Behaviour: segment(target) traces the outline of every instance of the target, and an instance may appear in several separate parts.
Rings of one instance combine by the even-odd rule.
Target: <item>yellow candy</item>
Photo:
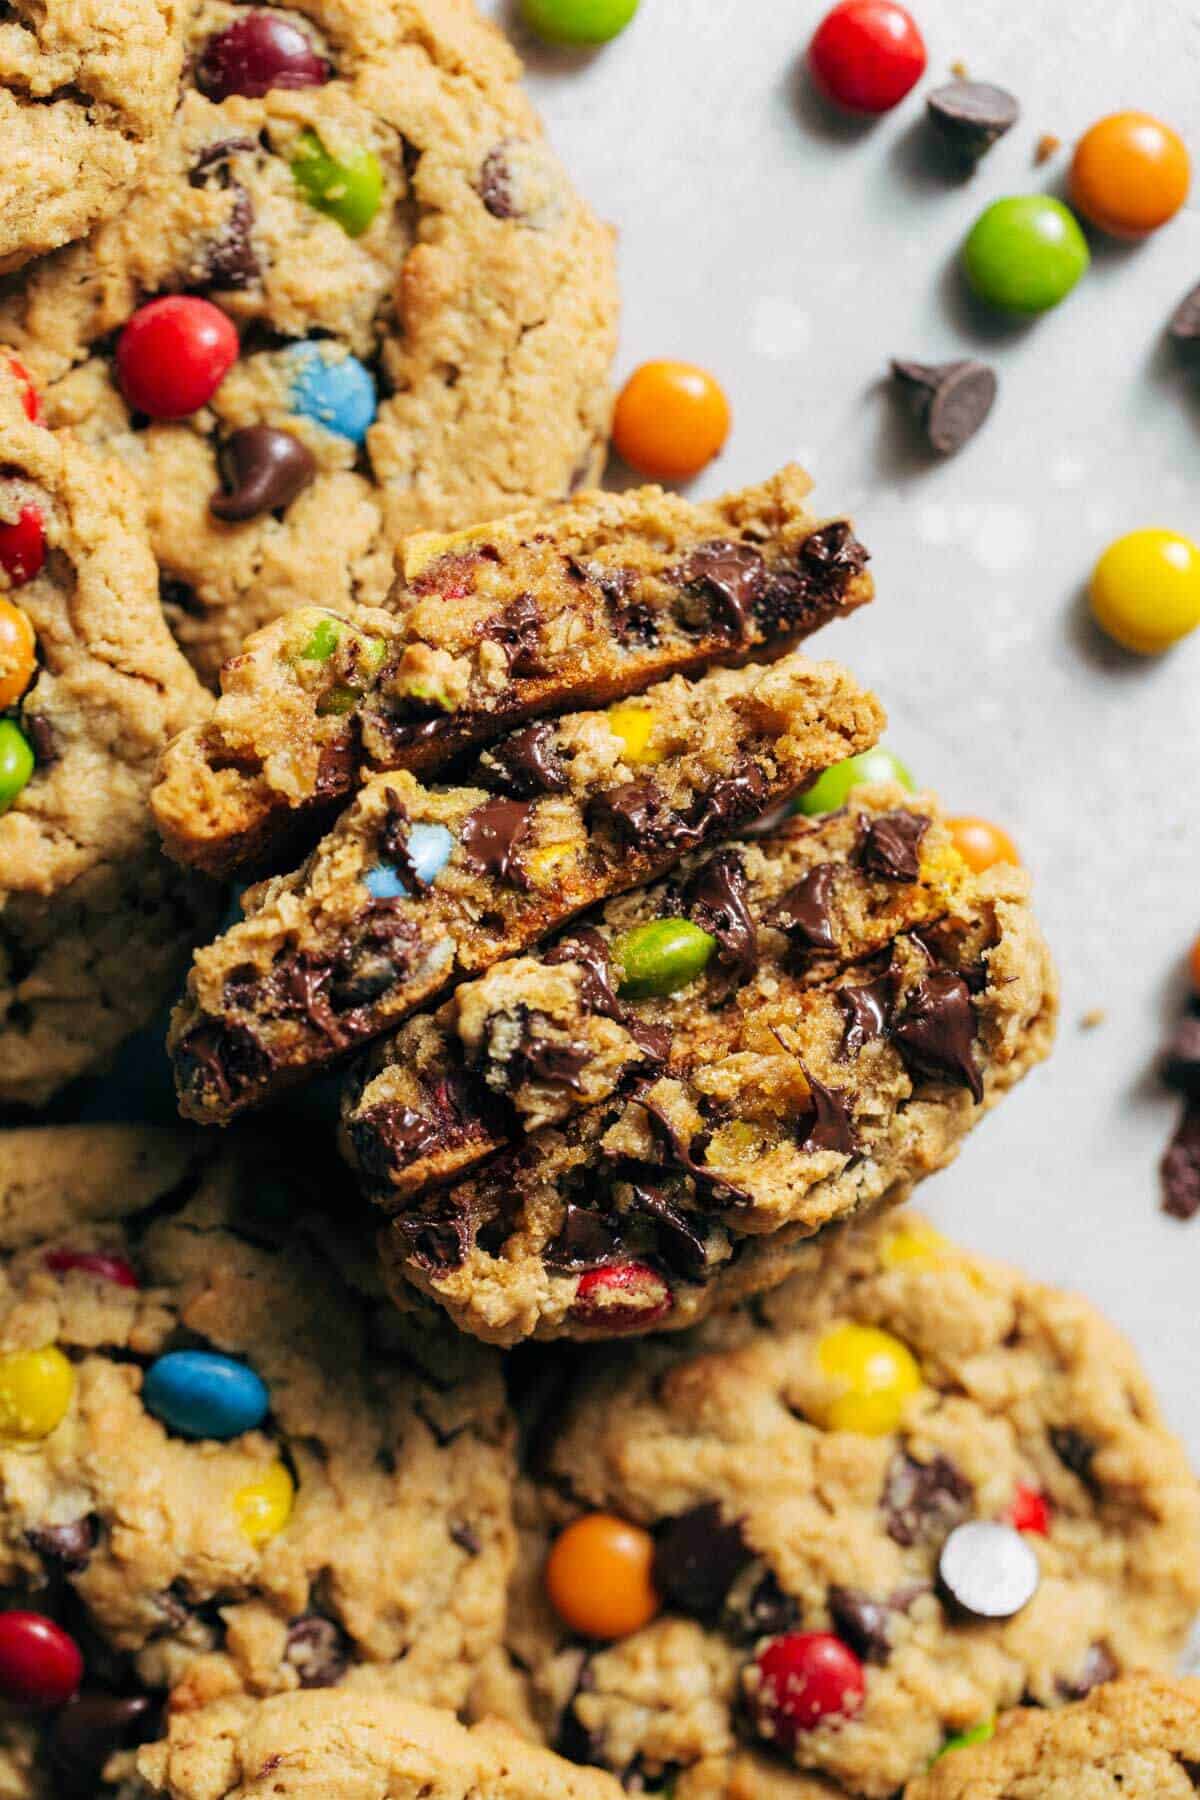
[[[816,1358],[819,1369],[829,1382],[829,1393],[808,1410],[816,1423],[826,1429],[872,1435],[887,1435],[899,1428],[908,1404],[923,1386],[919,1368],[909,1349],[893,1335],[873,1327],[844,1322],[825,1333],[817,1347]]]
[[[922,1221],[912,1221],[899,1227],[885,1238],[880,1248],[880,1260],[885,1268],[913,1267],[936,1267],[943,1263],[947,1242],[943,1235]]]
[[[1090,584],[1091,607],[1099,626],[1123,648],[1142,655],[1159,654],[1200,625],[1200,546],[1179,534],[1159,529],[1144,529],[1127,534],[1110,545],[1095,567]]]
[[[47,1437],[64,1418],[72,1398],[75,1382],[74,1370],[66,1356],[53,1345],[39,1350],[12,1352],[0,1356],[0,1438],[21,1441],[35,1441]]]
[[[629,764],[652,766],[663,760],[663,751],[649,746],[658,717],[656,711],[644,706],[626,706],[612,709],[607,716],[610,729],[623,742],[625,759]]]
[[[241,1488],[233,1497],[233,1505],[240,1528],[252,1544],[259,1545],[268,1541],[286,1526],[293,1510],[295,1490],[291,1475],[283,1463],[277,1462],[260,1479]]]
[[[575,845],[559,843],[544,846],[530,851],[524,858],[526,870],[535,881],[551,881],[561,869],[576,856]]]

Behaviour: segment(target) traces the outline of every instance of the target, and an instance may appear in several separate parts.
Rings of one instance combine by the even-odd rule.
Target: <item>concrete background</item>
[[[1200,380],[1162,340],[1174,302],[1200,277],[1200,201],[1145,246],[1097,245],[1093,270],[1064,306],[1028,327],[982,314],[963,294],[954,256],[968,225],[991,198],[1060,184],[1070,151],[1035,169],[1034,144],[1047,131],[1069,144],[1096,117],[1139,105],[1175,123],[1200,156],[1200,14],[1180,0],[912,0],[931,52],[927,81],[895,113],[866,128],[832,116],[806,87],[799,64],[822,0],[643,0],[636,22],[595,56],[547,53],[527,43],[532,85],[555,142],[586,194],[619,227],[626,313],[619,374],[654,354],[692,358],[720,375],[736,411],[732,443],[695,492],[720,492],[798,457],[816,477],[818,507],[852,510],[875,558],[878,605],[815,641],[875,686],[891,713],[890,744],[954,809],[990,815],[1012,830],[1035,876],[1041,914],[1065,977],[1060,1049],[922,1194],[920,1204],[964,1241],[1085,1292],[1134,1337],[1200,1467],[1200,1220],[1183,1226],[1160,1215],[1157,1168],[1175,1113],[1151,1075],[1162,1033],[1185,992],[1181,959],[1200,926],[1197,772],[1200,761],[1200,636],[1153,664],[1128,658],[1098,639],[1080,604],[1096,554],[1123,530],[1158,523],[1200,536],[1197,474]],[[892,353],[930,360],[981,354],[999,369],[1001,398],[986,430],[954,461],[924,457],[880,381]],[[957,61],[1018,95],[1023,119],[965,183],[930,152],[921,95]],[[511,24],[506,0],[492,0],[492,16]],[[1106,1015],[1094,1030],[1079,1023],[1095,1007]]]

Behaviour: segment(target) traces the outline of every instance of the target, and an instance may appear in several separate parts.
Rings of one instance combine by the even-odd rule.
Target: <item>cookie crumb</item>
[[[1062,147],[1062,139],[1053,133],[1047,132],[1040,135],[1035,146],[1034,157],[1035,164],[1040,167],[1053,158]]]
[[[964,59],[959,58],[952,62],[950,66],[950,73],[960,80],[965,80],[969,79],[969,72],[968,67]]]
[[[1094,1030],[1106,1022],[1107,1014],[1106,1009],[1099,1007],[1093,1007],[1084,1012],[1081,1017],[1079,1023],[1081,1029],[1087,1031]]]

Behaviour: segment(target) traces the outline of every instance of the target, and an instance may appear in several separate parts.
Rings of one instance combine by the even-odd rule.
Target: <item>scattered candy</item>
[[[1200,1103],[1188,1100],[1161,1163],[1162,1210],[1169,1216],[1186,1223],[1200,1212]]]
[[[455,840],[448,828],[439,824],[417,823],[410,827],[407,843],[407,853],[418,879],[426,885],[431,885],[450,860]],[[411,897],[410,890],[396,870],[388,865],[378,865],[364,873],[364,884],[375,899]]]
[[[1047,194],[998,199],[983,212],[969,234],[963,249],[963,265],[971,286],[982,299],[999,308],[1020,314],[1037,314],[1056,306],[1071,292],[1090,265],[1090,253],[1083,233],[1073,214],[1061,203]]]
[[[751,1703],[758,1732],[784,1749],[792,1748],[802,1733],[814,1729],[827,1719],[851,1717],[861,1709],[865,1694],[865,1676],[862,1663],[840,1639],[828,1633],[792,1633],[769,1641],[757,1654]]]
[[[966,169],[973,168],[982,157],[1016,122],[1019,116],[1019,105],[1012,93],[991,84],[967,80],[956,80],[935,90],[927,99],[927,115],[952,156]]]
[[[1093,614],[1100,627],[1126,650],[1143,655],[1160,654],[1200,625],[1200,547],[1188,538],[1168,530],[1149,528],[1128,533],[1109,546],[1093,570],[1089,591]]]
[[[21,587],[36,577],[43,567],[45,558],[45,539],[43,519],[40,509],[31,503],[22,506],[15,521],[0,524],[0,568],[8,577],[13,587]]]
[[[617,940],[613,947],[615,961],[620,971],[619,991],[622,998],[634,1000],[673,995],[704,972],[716,947],[716,939],[691,921],[683,919],[659,919],[636,927]]]
[[[153,1723],[155,1705],[148,1695],[123,1696],[99,1692],[79,1694],[58,1713],[49,1732],[49,1751],[53,1762],[75,1787],[91,1794],[99,1785],[103,1767],[113,1753],[144,1741],[146,1731]]]
[[[892,360],[891,372],[899,390],[931,445],[939,454],[951,455],[963,448],[984,423],[992,410],[998,386],[995,370],[978,360],[966,359],[933,366],[907,360]]]
[[[995,1719],[986,1719],[962,1732],[949,1736],[933,1760],[937,1761],[943,1756],[956,1750],[967,1748],[990,1741],[995,1733]]]
[[[1040,1583],[1040,1568],[1037,1555],[1020,1531],[1007,1523],[976,1520],[957,1526],[945,1541],[939,1558],[938,1575],[944,1594],[963,1612],[976,1619],[1006,1619],[1014,1616],[1033,1599]]]
[[[36,671],[36,638],[30,618],[22,609],[0,596],[0,709],[13,706],[27,689]]]
[[[1049,1534],[1051,1515],[1050,1505],[1045,1495],[1039,1490],[1024,1484],[1017,1484],[1013,1499],[1005,1516],[1006,1522],[1018,1531],[1045,1537]]]
[[[947,820],[947,826],[954,846],[972,870],[981,874],[995,865],[1005,863],[1017,867],[1021,867],[1021,858],[1011,837],[1001,828],[983,819],[969,816],[959,816]]]
[[[290,402],[293,410],[357,444],[363,441],[377,411],[377,394],[374,379],[366,366],[351,354],[339,355],[332,346],[316,342],[305,342],[293,345],[286,355],[291,371]]]
[[[659,715],[649,706],[632,705],[613,708],[607,715],[610,730],[621,740],[624,747],[623,760],[634,765],[652,766],[662,761],[664,752],[649,747]]]
[[[11,1704],[41,1708],[57,1708],[72,1699],[78,1689],[84,1673],[83,1657],[75,1641],[48,1617],[32,1611],[17,1610],[0,1613],[0,1695]]]
[[[923,1386],[920,1369],[910,1350],[898,1338],[877,1328],[848,1322],[833,1327],[820,1338],[816,1351],[816,1365],[829,1384],[827,1394],[818,1401],[809,1403],[809,1415],[822,1429],[882,1437],[898,1429],[910,1402]]]
[[[923,38],[910,13],[892,0],[843,0],[824,17],[809,46],[809,65],[818,86],[828,99],[849,110],[874,115],[889,111],[909,93],[925,71],[927,59]]]
[[[629,25],[637,13],[639,0],[521,0],[521,15],[527,26],[545,40],[555,44],[584,46],[605,43],[614,38]]]
[[[239,1526],[246,1538],[255,1546],[265,1543],[282,1531],[290,1519],[294,1507],[295,1487],[290,1473],[282,1462],[276,1462],[262,1478],[241,1488],[233,1497],[233,1505]]]
[[[210,99],[220,102],[235,95],[257,99],[273,89],[298,89],[325,84],[333,72],[301,30],[290,21],[270,12],[252,11],[208,38],[196,62],[195,84]]]
[[[605,1330],[615,1334],[630,1330],[640,1331],[652,1328],[670,1313],[673,1303],[670,1287],[658,1272],[644,1263],[631,1261],[586,1272],[580,1279],[569,1315],[576,1323]]]
[[[134,1270],[125,1258],[107,1253],[58,1250],[48,1252],[45,1257],[45,1265],[52,1273],[65,1274],[78,1271],[129,1289],[137,1289],[140,1285]]]
[[[948,1246],[946,1238],[932,1227],[921,1221],[912,1221],[890,1233],[880,1246],[880,1261],[886,1268],[918,1267],[937,1267],[944,1259]]]
[[[211,495],[208,508],[214,516],[226,522],[239,522],[287,507],[316,475],[316,462],[308,447],[290,432],[263,425],[239,429],[232,434],[227,447],[230,466],[228,486]]]
[[[1175,309],[1168,326],[1169,334],[1181,345],[1191,344],[1200,339],[1200,283],[1187,293]]]
[[[629,466],[650,480],[686,481],[700,473],[725,446],[732,423],[727,397],[713,376],[699,367],[679,361],[659,360],[642,364],[629,378],[617,400],[613,428],[613,447]]]
[[[251,1368],[231,1357],[211,1351],[187,1350],[170,1352],[158,1358],[147,1371],[141,1395],[146,1409],[175,1431],[188,1437],[227,1440],[259,1426],[269,1409],[269,1396],[266,1386]]]
[[[307,129],[299,135],[291,159],[291,169],[298,187],[310,205],[334,219],[351,238],[358,238],[369,228],[382,203],[384,181],[382,167],[373,152],[363,149],[353,151],[340,160],[330,154],[314,131]]]
[[[1047,132],[1040,135],[1035,146],[1034,161],[1036,166],[1042,166],[1056,155],[1062,146],[1062,141],[1056,134]]]
[[[835,811],[845,804],[854,788],[864,785],[882,783],[895,783],[913,792],[915,784],[907,768],[895,754],[881,745],[846,760],[826,770],[798,799],[797,810],[808,817]]]
[[[1184,142],[1172,128],[1150,115],[1136,110],[1109,115],[1090,128],[1076,147],[1069,176],[1069,194],[1073,205],[1095,226],[1116,237],[1137,239],[1152,233],[1171,219],[1185,203],[1190,185],[1190,162]]]
[[[149,302],[134,313],[121,333],[116,350],[116,373],[121,390],[131,409],[159,420],[184,419],[209,403],[239,355],[239,339],[232,321],[208,300],[194,296],[174,295]]]
[[[546,1591],[553,1607],[570,1629],[589,1639],[612,1641],[629,1635],[648,1625],[661,1609],[662,1602],[651,1580],[655,1549],[651,1533],[618,1517],[594,1512],[575,1521],[560,1534],[550,1552],[545,1571]]]
[[[17,724],[10,719],[0,719],[0,814],[7,812],[33,776],[35,760],[33,749]]]
[[[33,423],[41,423],[42,416],[40,398],[32,377],[25,365],[16,357],[10,354],[7,358],[9,370],[20,390],[22,404],[28,418]]]
[[[38,1350],[14,1351],[0,1355],[0,1439],[33,1442],[49,1436],[67,1414],[74,1391],[75,1379],[73,1365],[55,1345]]]

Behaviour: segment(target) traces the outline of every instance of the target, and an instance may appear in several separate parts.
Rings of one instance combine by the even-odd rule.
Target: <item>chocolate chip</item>
[[[973,1619],[1004,1620],[1014,1616],[1032,1600],[1040,1584],[1040,1567],[1036,1553],[1023,1534],[1004,1522],[976,1520],[956,1526],[943,1545],[938,1560],[938,1583],[942,1595],[955,1609]]]
[[[591,1209],[567,1203],[563,1223],[557,1235],[543,1252],[543,1260],[548,1268],[569,1272],[579,1271],[605,1264],[622,1248],[622,1238],[616,1226]]]
[[[954,1524],[969,1514],[975,1497],[971,1485],[949,1458],[939,1454],[924,1464],[900,1451],[892,1459],[887,1470],[881,1502],[886,1517],[888,1536],[904,1547],[939,1541]]]
[[[717,940],[717,962],[724,975],[726,992],[750,980],[758,967],[756,926],[747,903],[747,882],[741,857],[734,850],[722,849],[705,861],[690,879],[685,890],[684,901],[689,918]]]
[[[284,1659],[297,1671],[300,1687],[306,1689],[330,1687],[341,1680],[347,1670],[349,1659],[344,1635],[334,1621],[319,1614],[309,1614],[294,1621],[288,1629]]]
[[[408,844],[408,814],[394,789],[387,788],[384,793],[385,816],[378,840],[378,850],[381,861],[396,870],[410,895],[419,895],[428,891],[430,885],[419,872],[410,854]]]
[[[1056,1689],[1063,1698],[1069,1701],[1082,1700],[1096,1687],[1116,1678],[1120,1671],[1115,1659],[1104,1643],[1096,1643],[1089,1648],[1078,1674],[1071,1678],[1057,1678]]]
[[[415,926],[397,913],[398,900],[376,901],[361,919],[357,931],[338,944],[332,964],[329,995],[332,1006],[342,1017],[343,1028],[352,1034],[368,1027],[370,1021],[360,1014],[406,976],[411,966],[413,945],[417,935]]]
[[[1073,1427],[1051,1427],[1048,1434],[1053,1449],[1060,1461],[1093,1493],[1099,1492],[1093,1469],[1097,1448],[1095,1443]]]
[[[135,1747],[153,1735],[157,1710],[152,1700],[144,1695],[121,1696],[87,1691],[66,1704],[55,1717],[49,1733],[48,1745],[50,1757],[59,1772],[72,1782],[97,1784],[106,1761],[118,1750]]]
[[[97,1540],[97,1528],[95,1520],[88,1515],[65,1524],[36,1528],[25,1533],[28,1543],[40,1555],[67,1573],[78,1573],[86,1568]]]
[[[654,852],[669,848],[686,848],[692,839],[684,820],[671,807],[664,791],[652,780],[629,782],[598,794],[589,807],[590,820],[632,846]]]
[[[720,1505],[710,1501],[663,1523],[657,1530],[652,1582],[669,1606],[701,1621],[717,1619],[735,1580],[752,1557],[738,1521],[725,1522]]]
[[[316,461],[306,446],[289,432],[263,425],[235,430],[227,445],[229,465],[226,487],[210,496],[209,511],[224,522],[240,522],[288,506],[316,474]]]
[[[810,1111],[799,1127],[800,1147],[806,1154],[827,1151],[852,1156],[858,1147],[848,1107],[842,1094],[825,1086],[806,1070],[805,1075],[810,1091]]]
[[[968,1088],[977,1105],[983,1098],[983,1083],[972,1051],[977,1023],[967,983],[959,974],[940,970],[926,977],[913,991],[902,1016],[892,1022],[891,1033],[909,1070],[934,1079],[948,1079]]]
[[[462,849],[468,864],[479,873],[501,880],[516,880],[519,873],[516,859],[520,845],[529,828],[533,805],[527,801],[499,799],[486,802],[468,815],[461,832]]]
[[[698,797],[689,815],[694,842],[698,844],[718,832],[724,832],[760,815],[768,796],[768,783],[761,770],[754,763],[746,762],[734,775],[717,781],[707,793]]]
[[[944,456],[960,451],[986,421],[995,401],[998,385],[995,373],[989,366],[972,358],[931,366],[908,360],[893,360],[891,370],[898,389],[927,438],[932,449]]]
[[[384,1102],[368,1109],[350,1123],[349,1133],[357,1164],[364,1174],[377,1180],[386,1180],[397,1170],[402,1169],[441,1145],[445,1134],[439,1122],[396,1102]]]
[[[483,762],[489,785],[514,798],[529,799],[545,793],[561,793],[569,790],[569,778],[558,752],[556,732],[549,722],[541,722],[512,733],[486,753]]]
[[[228,290],[242,290],[261,276],[261,266],[253,245],[255,214],[249,194],[238,182],[232,182],[229,190],[234,198],[220,236],[208,244],[205,251],[203,274],[205,284]]]
[[[531,594],[522,594],[484,627],[481,636],[497,643],[507,658],[510,676],[529,677],[544,675],[547,671],[541,644],[542,615],[537,603]]]
[[[761,552],[749,544],[717,540],[694,549],[679,567],[669,572],[666,578],[702,594],[712,600],[725,628],[740,640],[746,637],[750,611],[766,586],[766,570]]]
[[[727,1633],[751,1641],[761,1637],[783,1635],[793,1630],[799,1623],[801,1614],[798,1602],[783,1590],[774,1572],[768,1568],[744,1599],[736,1595],[731,1600],[722,1623]]]
[[[223,167],[234,155],[242,153],[253,153],[258,147],[256,140],[248,136],[232,136],[211,142],[200,150],[193,161],[188,175],[189,185],[196,187],[206,186],[212,172]]]
[[[645,1183],[633,1183],[627,1207],[631,1216],[649,1224],[653,1233],[657,1255],[671,1273],[693,1283],[702,1283],[710,1271],[707,1238],[710,1224],[671,1202],[659,1188]]]
[[[588,1011],[619,1021],[623,1017],[624,1009],[612,985],[611,963],[606,942],[595,928],[584,927],[546,951],[543,960],[553,967],[573,962],[582,972],[580,992],[581,1002]]]
[[[1178,1757],[1180,1766],[1196,1791],[1200,1792],[1200,1761],[1191,1760],[1183,1757]]]
[[[1185,1221],[1194,1217],[1200,1209],[1200,1104],[1189,1102],[1161,1163],[1163,1211],[1174,1218]]]
[[[516,1046],[503,1066],[507,1085],[510,1089],[529,1081],[539,1082],[568,1087],[575,1091],[581,1091],[580,1074],[592,1060],[592,1053],[588,1045],[554,1040],[545,1036],[537,1021],[540,1016],[526,1013],[522,1020],[520,1036]]]
[[[450,1539],[470,1557],[475,1558],[482,1553],[482,1544],[478,1534],[471,1525],[464,1523],[452,1523],[449,1528]]]
[[[864,832],[859,852],[860,865],[866,873],[880,879],[914,882],[920,877],[920,848],[931,824],[927,817],[902,811],[896,811],[873,819]]]
[[[1017,122],[1020,108],[1016,99],[1007,91],[992,84],[959,79],[937,89],[927,97],[927,115],[949,150],[963,166],[969,169]]]
[[[835,1000],[844,1017],[845,1023],[839,1054],[846,1059],[856,1056],[867,1042],[877,1039],[886,1033],[891,1010],[892,990],[890,981],[885,977],[863,985],[838,989],[835,994]]]
[[[1185,295],[1172,314],[1168,329],[1171,336],[1178,344],[1190,345],[1200,339],[1200,283]]]
[[[390,1230],[398,1242],[402,1257],[428,1273],[444,1273],[461,1267],[472,1247],[471,1222],[465,1210],[448,1200],[434,1203],[434,1208],[425,1213],[401,1214],[390,1220]]]
[[[519,215],[513,190],[512,175],[504,144],[490,150],[481,167],[477,190],[487,211],[498,220],[509,220]]]
[[[687,1143],[660,1107],[643,1093],[638,1096],[639,1102],[658,1133],[668,1153],[677,1166],[692,1178],[698,1191],[706,1194],[716,1206],[723,1207],[752,1204],[752,1198],[744,1189],[716,1174],[697,1159],[705,1147],[705,1140],[701,1136]]]
[[[270,1052],[247,1026],[235,1021],[205,1020],[182,1039],[176,1052],[176,1062],[182,1086],[191,1093],[199,1088],[211,1088],[223,1104],[228,1104],[265,1079],[274,1064]]]
[[[874,1599],[862,1590],[834,1585],[828,1592],[827,1603],[835,1633],[865,1662],[883,1667],[891,1656],[891,1623],[894,1609],[887,1602]]]
[[[48,767],[57,761],[59,754],[54,728],[48,717],[42,714],[23,713],[21,722],[22,729],[34,752],[36,766],[40,768]]]
[[[837,865],[827,862],[818,865],[776,903],[768,915],[768,923],[786,933],[795,949],[801,953],[837,953],[838,943],[834,929],[831,909],[837,881]]]
[[[1191,1099],[1200,1100],[1200,1015],[1190,1013],[1180,1021],[1168,1042],[1162,1065],[1162,1077],[1167,1084]]]

